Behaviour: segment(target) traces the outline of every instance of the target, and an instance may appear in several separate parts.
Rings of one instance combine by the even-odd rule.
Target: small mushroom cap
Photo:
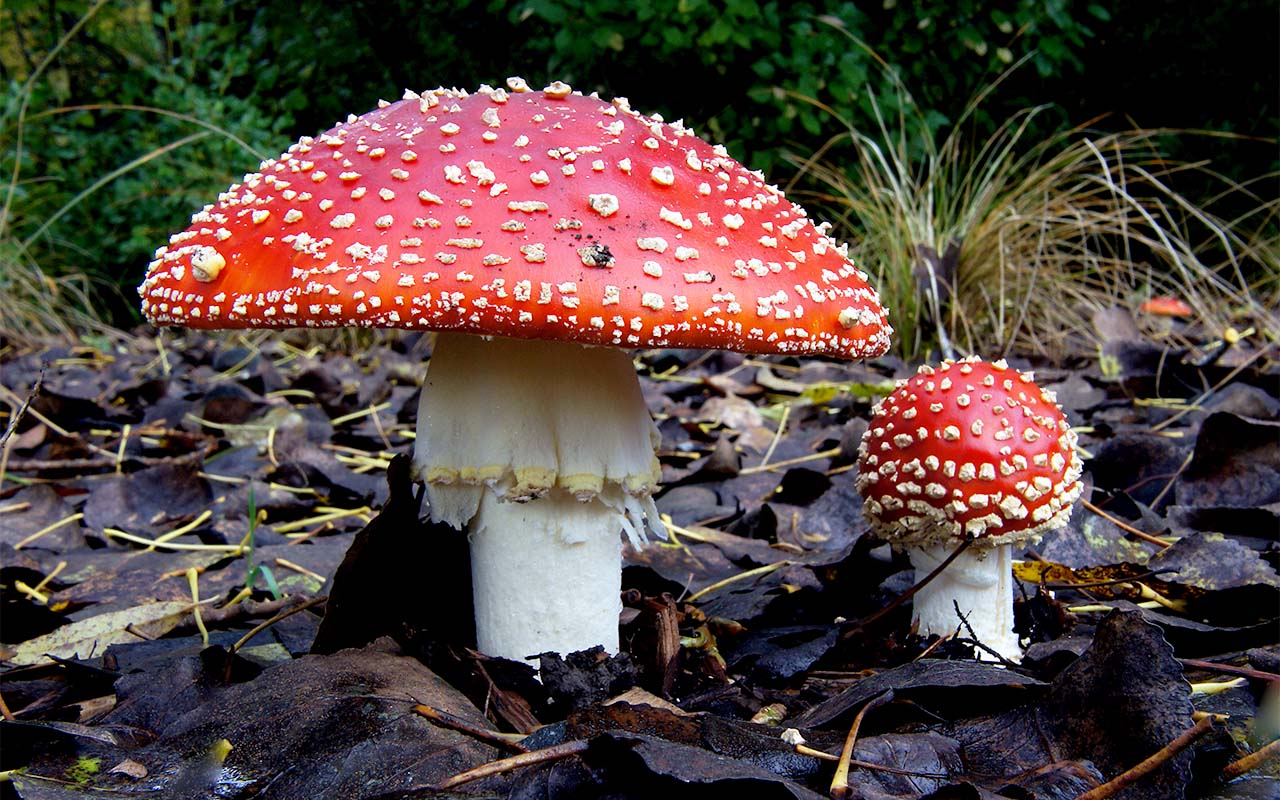
[[[971,358],[956,362],[946,361],[939,367],[922,366],[915,377],[904,381],[873,409],[873,418],[860,446],[857,488],[864,499],[864,511],[876,535],[905,547],[927,547],[974,537],[975,544],[991,546],[1028,541],[1067,523],[1073,502],[1080,496],[1082,464],[1075,450],[1076,437],[1052,393],[1037,388],[1030,374],[1011,369],[1002,361],[991,363]]]
[[[540,92],[513,78],[509,90],[484,87],[475,94],[443,89],[412,94],[298,142],[193,216],[191,226],[159,249],[139,290],[144,314],[155,324],[212,328],[362,326],[444,330],[628,347],[701,347],[861,358],[885,353],[892,332],[876,293],[839,245],[776,188],[682,126],[639,115],[624,102],[581,95],[558,81]]]

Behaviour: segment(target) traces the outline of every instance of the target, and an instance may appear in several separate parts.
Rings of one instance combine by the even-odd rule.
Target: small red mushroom
[[[845,251],[779,190],[682,126],[635,113],[623,99],[608,102],[556,82],[539,92],[512,78],[505,89],[412,93],[298,143],[222,194],[159,252],[139,290],[145,315],[156,324],[211,328],[367,326],[440,330],[421,396],[415,462],[427,486],[431,518],[471,531],[479,649],[513,658],[618,644],[620,530],[639,544],[647,528],[663,535],[650,496],[660,476],[654,450],[657,436],[625,348],[681,347],[863,358],[887,351],[891,329],[875,292]]]
[[[1184,301],[1179,298],[1170,296],[1156,296],[1150,298],[1142,303],[1138,310],[1142,312],[1162,316],[1188,317],[1194,315],[1194,310]]]
[[[974,357],[934,368],[926,365],[875,406],[871,424],[860,445],[857,489],[864,499],[864,512],[875,534],[908,551],[919,578],[933,571],[966,539],[973,540],[967,550],[914,596],[914,618],[922,635],[948,635],[960,628],[962,614],[978,640],[1008,660],[1019,661],[1021,652],[1013,627],[1012,546],[1037,541],[1041,535],[1066,525],[1073,504],[1081,492],[1081,462],[1075,450],[1076,437],[1052,393],[1035,386],[1032,375],[1009,368],[1003,360],[988,364]]]

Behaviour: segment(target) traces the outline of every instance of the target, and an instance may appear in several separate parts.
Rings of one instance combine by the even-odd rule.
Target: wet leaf
[[[837,643],[839,631],[836,626],[794,626],[785,628],[773,628],[752,632],[726,651],[729,665],[736,670],[751,673],[755,679],[770,682],[790,678],[806,670]]]
[[[223,765],[245,781],[270,786],[281,797],[358,797],[369,793],[367,786],[406,787],[430,784],[496,757],[493,747],[409,712],[412,705],[419,702],[462,718],[475,727],[488,728],[487,720],[459,693],[415,660],[402,655],[385,640],[359,650],[345,650],[329,656],[308,656],[270,668],[250,682],[221,689],[165,729],[161,739],[132,756],[156,773],[169,772],[204,751],[212,740],[225,739],[233,745]]]
[[[593,740],[585,756],[588,763],[606,765],[618,784],[642,795],[652,792],[659,793],[686,786],[696,787],[702,792],[747,792],[753,798],[796,798],[800,800],[818,800],[824,796],[747,761],[725,757],[700,748],[636,733],[605,733]]]
[[[1197,436],[1194,457],[1179,479],[1177,487],[1179,504],[1210,506],[1257,506],[1280,501],[1280,422],[1253,420],[1220,411],[1205,419]]]
[[[75,511],[50,485],[36,485],[23,488],[14,494],[5,504],[16,508],[0,516],[0,541],[12,547],[22,543],[23,549],[46,550],[60,553],[85,545],[81,522],[74,519]]]
[[[51,633],[22,643],[15,648],[15,654],[7,660],[16,665],[28,665],[40,663],[49,657],[66,658],[87,658],[102,652],[111,644],[134,641],[160,636],[175,628],[191,611],[191,603],[173,602],[157,602],[99,615],[66,625]]]
[[[1198,533],[1180,539],[1170,547],[1155,554],[1147,564],[1151,569],[1174,569],[1178,581],[1206,589],[1220,589],[1251,584],[1263,584],[1280,587],[1280,577],[1255,551],[1217,533]]]
[[[157,535],[176,527],[175,523],[194,517],[207,507],[212,497],[212,492],[194,464],[154,466],[129,475],[112,476],[96,483],[84,507],[85,521],[90,528],[100,531],[106,528],[115,528],[137,535]]]
[[[863,679],[834,697],[813,706],[793,720],[797,727],[820,727],[842,720],[846,714],[851,714],[869,700],[892,688],[898,698],[908,697],[935,709],[949,709],[955,712],[971,709],[975,705],[992,708],[1001,693],[1007,695],[1003,705],[1025,701],[1027,691],[1044,687],[1043,683],[1034,679],[986,662],[922,660],[884,671]]]

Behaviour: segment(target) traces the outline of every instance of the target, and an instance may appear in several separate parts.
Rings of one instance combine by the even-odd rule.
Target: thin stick
[[[1190,465],[1195,455],[1195,449],[1192,448],[1178,468],[1169,478],[1165,485],[1155,497],[1149,505],[1152,508],[1157,508],[1164,497],[1174,486],[1177,479]]]
[[[37,589],[20,580],[15,580],[13,585],[16,590],[25,595],[33,602],[42,605],[47,605],[49,600],[48,596]]]
[[[364,515],[371,512],[371,508],[366,505],[356,509],[338,509],[307,518],[273,525],[274,530],[278,533],[287,533],[317,524],[333,521],[347,517]]]
[[[443,726],[496,745],[522,753],[531,752],[529,748],[505,734],[479,727],[462,718],[438,708],[422,704],[417,704],[412,707],[414,712]],[[513,734],[522,738],[523,734]]]
[[[739,471],[739,475],[748,475],[813,461],[832,458],[840,453],[841,449],[838,447],[769,464],[765,463],[750,467],[746,467]]]
[[[377,412],[389,409],[391,405],[390,401],[382,404],[375,405],[331,419],[330,424],[336,427],[356,419],[372,414],[376,415]]]
[[[973,540],[967,538],[931,572],[905,592],[897,597],[884,607],[873,613],[866,618],[849,623],[842,636],[848,637],[855,631],[869,626],[910,599],[935,578],[970,546]]]
[[[1267,761],[1280,755],[1280,739],[1276,739],[1255,751],[1227,765],[1220,774],[1222,781],[1229,781],[1239,777],[1257,768]]]
[[[693,602],[712,592],[738,581],[761,576],[771,573],[782,567],[793,564],[788,559],[761,567],[745,571],[710,585],[689,596],[685,601]]]
[[[173,530],[159,536],[154,540],[156,544],[160,544],[182,536],[198,528],[212,517],[212,512],[208,509],[204,509],[196,518],[185,524]],[[154,550],[155,545],[147,549]]]
[[[275,563],[280,567],[294,571],[311,578],[322,584],[326,581],[326,577],[315,572],[300,565],[281,557],[275,557]]]
[[[1239,374],[1263,356],[1268,354],[1272,349],[1271,345],[1259,349],[1242,363],[1235,367],[1216,384],[1187,405],[1184,409],[1150,428],[1150,432],[1158,432],[1171,425],[1192,411],[1200,407],[1211,396],[1231,381]]]
[[[49,525],[17,542],[14,546],[14,550],[21,549],[49,533],[64,525],[81,520],[85,515],[82,513],[76,513]]]
[[[459,773],[445,780],[429,786],[430,790],[438,792],[453,788],[476,780],[501,774],[523,767],[561,759],[581,753],[588,749],[589,743],[584,740],[573,740],[562,744],[493,761]]]
[[[1082,506],[1095,514],[1102,517],[1126,532],[1144,541],[1157,545],[1163,549],[1172,546],[1169,542],[1141,531],[1105,511],[1087,500],[1080,500]]]
[[[948,778],[948,774],[922,772],[892,767],[884,765],[866,762],[851,758],[848,763],[850,768],[856,768],[907,776],[944,780]],[[833,761],[840,761],[840,756],[810,747],[799,743],[794,747],[797,754],[809,756],[820,760]]]
[[[1104,800],[1113,796],[1169,761],[1179,753],[1189,747],[1200,737],[1213,728],[1214,718],[1209,716],[1202,719],[1159,750],[1138,764],[1107,782],[1078,796],[1075,800]]]
[[[890,689],[870,700],[860,709],[854,719],[840,755],[831,783],[829,792],[830,796],[836,800],[845,800],[852,796],[852,791],[848,784],[848,775],[854,747],[861,724],[868,711],[892,700],[894,696],[893,690]]]
[[[267,628],[288,617],[326,601],[329,596],[314,597],[295,607],[280,612],[251,629],[229,648],[229,654],[233,655],[259,633]]]
[[[47,574],[34,588],[38,592],[42,592],[53,580],[57,576],[68,566],[66,560],[58,562],[54,569]]]
[[[237,556],[242,554],[247,548],[241,545],[223,545],[189,544],[173,542],[159,542],[112,528],[103,528],[103,534],[109,538],[117,538],[132,542],[161,548],[166,550],[224,552]]]
[[[1185,659],[1179,659],[1184,666],[1199,669],[1243,676],[1249,678],[1273,682],[1280,681],[1280,674],[1258,670],[1246,667],[1201,660]]]
[[[42,368],[26,398],[17,403],[10,401],[11,409],[11,416],[4,432],[0,436],[0,488],[2,488],[8,469],[9,456],[13,445],[13,437],[19,424],[29,409],[34,398],[39,394],[44,376],[44,369]],[[17,399],[15,394],[12,398]]]
[[[787,403],[784,408],[773,437],[766,451],[763,455],[760,463],[757,467],[763,469],[769,461],[776,449],[783,436],[788,423],[792,408],[791,404]]]

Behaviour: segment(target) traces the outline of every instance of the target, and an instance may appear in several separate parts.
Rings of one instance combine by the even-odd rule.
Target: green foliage
[[[1067,0],[1044,3],[1027,0],[899,3],[889,0],[880,9],[862,10],[855,3],[759,2],[752,0],[667,0],[631,5],[591,0],[532,0],[511,13],[528,28],[527,42],[534,53],[548,53],[548,73],[596,81],[599,88],[630,96],[637,108],[675,109],[709,128],[711,136],[757,167],[770,170],[779,165],[788,149],[812,152],[831,132],[825,105],[870,122],[872,90],[886,97],[893,81],[904,80],[926,92],[920,99],[935,129],[962,111],[962,101],[1011,61],[1027,54],[1042,76],[1080,70],[1080,50],[1092,32],[1084,18],[1105,19],[1106,11],[1097,5],[1082,9]]]
[[[248,531],[246,535],[246,577],[244,585],[245,589],[250,592],[254,590],[258,576],[261,575],[267,589],[274,599],[280,599],[282,595],[272,570],[269,565],[262,563],[256,563],[255,555],[256,541],[256,531],[259,521],[259,517],[255,494],[251,485],[248,494],[247,512],[248,516]]]
[[[236,45],[234,31],[217,20],[216,4],[197,4],[214,18],[197,18],[183,4],[166,4],[153,14],[147,2],[104,6],[101,2],[63,4],[68,30],[80,26],[63,47],[56,44],[66,30],[49,30],[45,3],[19,1],[4,5],[0,26],[13,36],[0,38],[0,58],[8,82],[0,119],[0,174],[4,174],[5,214],[0,220],[0,238],[12,275],[7,288],[17,291],[21,282],[37,288],[60,276],[73,275],[122,291],[106,301],[108,315],[135,305],[129,288],[159,243],[228,183],[229,164],[244,168],[287,144],[289,119],[273,117],[270,107],[236,94],[237,80],[251,70],[247,57]],[[47,50],[35,51],[29,46],[53,39]]]
[[[863,128],[848,121],[843,140],[856,156],[851,162],[818,160],[800,165],[827,187],[815,200],[834,212],[856,238],[850,255],[872,274],[896,329],[896,350],[909,360],[971,353],[994,355],[1031,352],[1058,358],[1095,351],[1094,313],[1115,308],[1135,310],[1148,297],[1169,295],[1185,299],[1193,309],[1200,340],[1211,340],[1233,325],[1252,324],[1274,336],[1280,325],[1269,307],[1280,288],[1280,261],[1276,260],[1280,196],[1258,194],[1253,187],[1231,183],[1197,167],[1170,160],[1159,149],[1168,132],[1142,129],[1113,133],[1074,129],[1037,137],[1034,121],[1044,108],[1025,109],[985,138],[972,122],[993,85],[975,97],[957,124],[934,134],[925,109],[914,104],[904,87],[896,92],[898,115],[877,114],[874,126]],[[1188,173],[1214,181],[1215,204],[1198,204],[1173,188]],[[1249,210],[1235,217],[1219,217],[1213,208],[1226,202]]]
[[[48,299],[51,282],[73,274],[117,287],[104,312],[121,322],[135,317],[132,287],[155,248],[227,184],[302,134],[315,132],[409,88],[502,82],[509,74],[523,74],[533,83],[560,78],[584,90],[631,97],[636,108],[684,118],[751,164],[770,171],[790,150],[812,151],[831,135],[828,106],[845,116],[869,113],[871,89],[886,75],[906,75],[927,88],[930,125],[941,125],[956,112],[950,98],[962,96],[1005,60],[1028,52],[1043,73],[1075,69],[1088,29],[1080,20],[1101,15],[1063,0],[942,3],[895,4],[862,12],[855,4],[747,0],[663,0],[635,5],[589,0],[486,1],[353,0],[342,4],[176,0],[114,2],[11,0],[0,8],[0,64],[7,87],[0,124],[0,173],[11,177],[0,231],[26,282]],[[886,72],[871,51],[888,55]]]
[[[9,0],[0,6],[0,183],[0,296],[0,330],[12,330],[17,316],[35,333],[83,327],[84,314],[101,314],[123,325],[137,318],[133,288],[155,248],[225,186],[294,140],[414,87],[496,85],[515,73],[536,84],[562,78],[579,89],[630,98],[635,108],[680,119],[779,182],[795,173],[787,162],[799,153],[855,180],[862,155],[843,130],[875,131],[880,120],[912,119],[894,145],[911,164],[938,155],[937,146],[961,121],[975,142],[993,137],[1024,108],[1062,99],[1068,107],[1025,118],[1019,145],[1051,138],[1068,118],[1145,103],[1148,108],[1194,110],[1228,86],[1262,96],[1257,116],[1231,117],[1240,100],[1218,105],[1209,123],[1255,136],[1274,137],[1273,67],[1241,80],[1222,57],[1200,56],[1216,78],[1197,101],[1153,92],[1146,69],[1122,71],[1136,48],[1183,47],[1187,22],[1177,2],[1165,0],[1158,19],[1124,5],[1061,0],[819,2],[811,0],[669,0],[624,4],[603,0],[357,0],[324,4],[271,0]],[[1164,85],[1180,93],[1194,67],[1172,57],[1155,59]],[[1215,30],[1195,38],[1226,52],[1229,11],[1205,10]],[[1210,196],[1218,191],[1211,180],[1181,176],[1179,185]],[[1243,13],[1265,16],[1268,0],[1245,0]],[[1027,65],[996,84],[993,77],[1017,61]],[[1240,169],[1233,177],[1244,183],[1263,169]],[[1105,108],[1083,103],[1083,97],[1108,97]],[[1257,194],[1275,195],[1274,181]],[[991,88],[980,104],[967,101]],[[1231,213],[1249,214],[1248,201]]]

